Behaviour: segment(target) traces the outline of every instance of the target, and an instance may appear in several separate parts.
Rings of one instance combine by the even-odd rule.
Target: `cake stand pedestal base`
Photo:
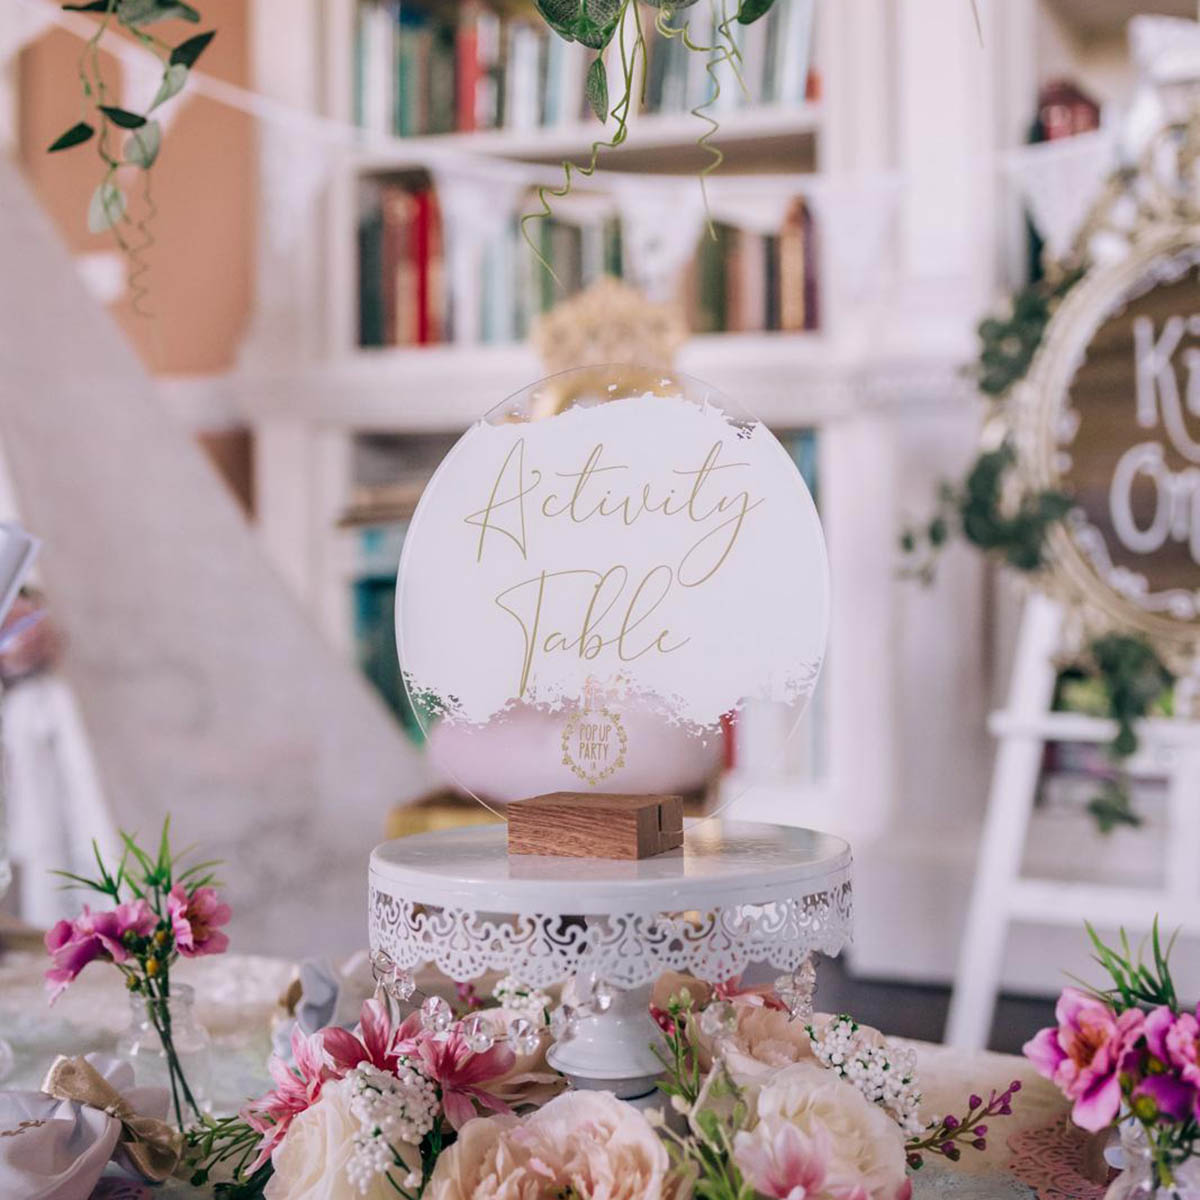
[[[663,1044],[661,1032],[649,1012],[651,985],[646,985],[625,990],[613,990],[608,1007],[603,1011],[592,1010],[574,1017],[568,1034],[556,1041],[547,1052],[547,1063],[566,1076],[574,1088],[609,1091],[622,1100],[653,1102],[657,1096],[656,1084],[664,1065],[652,1049]]]

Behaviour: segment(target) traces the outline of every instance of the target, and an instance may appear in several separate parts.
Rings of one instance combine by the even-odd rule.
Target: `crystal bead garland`
[[[381,950],[375,950],[370,958],[373,977],[387,998],[402,1004],[410,1000],[416,991],[415,979],[410,971],[395,965],[387,953]]]
[[[480,1014],[473,1014],[461,1026],[464,1039],[469,1049],[476,1053],[485,1053],[493,1048],[496,1039],[491,1026],[487,1019]]]
[[[809,955],[791,976],[781,976],[775,982],[775,990],[786,1009],[790,1018],[807,1022],[812,1020],[814,1009],[814,999],[816,988],[816,970]]]
[[[561,1004],[551,1011],[549,1018],[549,1025],[552,1036],[557,1040],[562,1040],[569,1035],[572,1029],[574,1020],[574,1010],[566,1004]]]
[[[452,1009],[445,999],[436,995],[430,995],[422,1003],[420,1009],[420,1021],[423,1029],[436,1034],[442,1034],[448,1032],[454,1020]]]
[[[518,1017],[510,1023],[507,1040],[510,1048],[514,1053],[525,1056],[533,1055],[537,1051],[541,1041],[541,1034],[531,1021],[523,1017]]]

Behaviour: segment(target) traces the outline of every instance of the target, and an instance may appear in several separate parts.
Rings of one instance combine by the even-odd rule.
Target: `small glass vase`
[[[1175,1181],[1173,1186],[1161,1186],[1157,1180],[1146,1135],[1141,1125],[1128,1120],[1120,1128],[1120,1158],[1123,1165],[1120,1173],[1105,1193],[1105,1200],[1200,1200],[1200,1158],[1193,1157],[1175,1167]]]
[[[201,1114],[211,1109],[211,1039],[206,1029],[195,1021],[194,991],[189,985],[173,984],[167,1000],[130,992],[130,1025],[118,1041],[116,1053],[134,1066],[137,1087],[162,1087],[168,1091],[171,1105],[168,1118],[183,1128],[196,1122]]]

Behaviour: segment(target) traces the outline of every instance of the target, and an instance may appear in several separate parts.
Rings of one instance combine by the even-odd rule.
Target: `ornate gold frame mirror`
[[[1193,670],[1200,647],[1200,213],[1195,202],[1197,124],[1171,127],[1139,169],[1115,176],[1081,238],[1078,260],[1093,264],[1052,315],[1028,375],[1014,389],[1010,411],[1022,483],[1034,489],[1064,492],[1076,503],[1068,518],[1048,531],[1043,585],[1082,614],[1085,624],[1142,634],[1151,640],[1165,660]]]

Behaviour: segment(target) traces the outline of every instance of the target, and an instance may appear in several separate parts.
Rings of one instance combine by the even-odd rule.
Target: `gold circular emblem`
[[[627,746],[627,734],[617,714],[607,707],[595,708],[576,709],[568,718],[562,732],[562,764],[569,767],[574,774],[590,786],[596,786],[624,766]]]

